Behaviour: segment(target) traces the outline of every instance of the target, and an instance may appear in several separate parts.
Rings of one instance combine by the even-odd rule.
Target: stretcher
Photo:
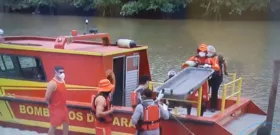
[[[155,87],[155,91],[160,93],[160,91],[164,92],[164,98],[169,98],[182,100],[186,99],[188,95],[189,95],[195,90],[196,90],[201,87],[201,86],[205,81],[209,79],[214,72],[214,70],[210,68],[204,68],[188,67],[179,72],[179,73],[170,79],[160,86],[156,88]]]

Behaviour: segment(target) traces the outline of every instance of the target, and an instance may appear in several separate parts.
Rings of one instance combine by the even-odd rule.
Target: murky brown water
[[[213,44],[219,53],[223,54],[227,59],[229,63],[229,72],[235,72],[244,78],[243,89],[242,95],[251,98],[266,111],[267,107],[272,74],[272,63],[274,59],[280,58],[280,22],[273,22],[251,21],[250,22],[236,21],[217,22],[211,21],[189,20],[145,20],[135,19],[113,18],[105,18],[91,17],[89,20],[91,26],[97,26],[100,32],[109,32],[113,40],[120,38],[129,38],[135,40],[140,44],[144,44],[149,46],[149,55],[153,80],[163,81],[166,77],[168,69],[179,69],[181,63],[194,54],[196,48],[199,43]],[[60,16],[37,16],[27,15],[5,14],[0,14],[0,28],[4,29],[7,35],[31,35],[54,36],[69,34],[72,29],[76,29],[82,31],[84,30],[84,17]],[[276,107],[275,122],[280,122],[280,99],[279,96]]]

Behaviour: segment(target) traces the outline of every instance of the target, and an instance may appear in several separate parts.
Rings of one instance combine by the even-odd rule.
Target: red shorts
[[[111,128],[109,127],[95,127],[96,135],[111,135]]]
[[[64,109],[58,108],[53,108],[51,109],[50,110],[50,120],[51,126],[55,127],[60,126],[64,123],[69,123],[69,117],[67,108],[62,108]]]
[[[95,129],[96,133],[94,134],[99,135],[111,135],[111,128],[112,124],[110,123],[111,124],[107,123],[103,123],[96,121],[95,122]]]

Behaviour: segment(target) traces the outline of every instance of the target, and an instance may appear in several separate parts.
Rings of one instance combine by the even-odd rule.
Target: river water
[[[243,91],[242,96],[250,98],[265,111],[267,110],[269,94],[272,78],[273,64],[273,60],[280,59],[280,37],[280,22],[254,21],[223,21],[219,22],[213,21],[191,20],[152,20],[136,19],[114,18],[109,18],[89,17],[89,27],[96,26],[100,32],[108,32],[113,40],[120,38],[127,38],[135,40],[138,44],[149,45],[149,57],[153,80],[162,81],[167,77],[168,70],[173,69],[178,70],[182,62],[194,55],[197,45],[201,43],[205,43],[214,45],[219,53],[225,56],[229,64],[229,72],[235,72],[239,76],[243,77]],[[4,29],[6,35],[29,35],[52,36],[65,35],[70,34],[71,30],[75,29],[81,32],[84,30],[84,18],[75,16],[41,16],[10,14],[0,14],[0,28]],[[275,110],[274,122],[280,122],[280,98],[278,98]]]

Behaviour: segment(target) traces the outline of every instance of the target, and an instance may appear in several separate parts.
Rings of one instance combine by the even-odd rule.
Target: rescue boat
[[[60,36],[56,38],[36,36],[6,36],[0,45],[0,126],[17,128],[25,130],[32,130],[42,133],[46,133],[49,127],[49,113],[47,105],[44,101],[44,96],[47,83],[54,77],[54,67],[57,65],[64,67],[66,76],[65,80],[67,84],[67,105],[69,109],[70,129],[70,134],[75,135],[82,135],[95,134],[94,123],[94,118],[91,112],[91,96],[97,93],[96,87],[100,79],[109,78],[116,86],[113,97],[112,104],[117,107],[114,117],[112,130],[114,135],[132,135],[136,131],[131,122],[132,109],[130,106],[130,94],[138,85],[138,80],[140,76],[145,75],[151,77],[147,51],[148,47],[136,44],[133,40],[125,39],[120,39],[116,42],[112,42],[108,33],[93,33],[78,35],[75,31],[69,36]],[[167,101],[174,102],[175,105],[168,107],[172,115],[169,120],[161,120],[161,135],[239,135],[252,134],[264,123],[267,115],[256,105],[249,99],[241,97],[242,89],[242,77],[237,78],[235,73],[231,75],[233,79],[229,82],[223,84],[222,96],[219,97],[219,109],[213,113],[206,111],[203,116],[200,116],[202,92],[201,91],[201,84],[207,81],[211,74],[211,69],[209,71],[193,68],[186,68],[173,78],[164,83],[152,82],[150,84],[156,94],[161,90],[165,89],[166,96],[164,97]],[[190,116],[186,114],[186,109],[179,106],[187,102],[193,105]],[[189,94],[197,91],[197,98],[193,101],[188,101],[183,99]],[[204,73],[199,77],[192,76],[193,71],[201,74],[200,70]],[[176,87],[175,84],[188,84],[184,86]],[[187,80],[184,76],[188,76]]]

